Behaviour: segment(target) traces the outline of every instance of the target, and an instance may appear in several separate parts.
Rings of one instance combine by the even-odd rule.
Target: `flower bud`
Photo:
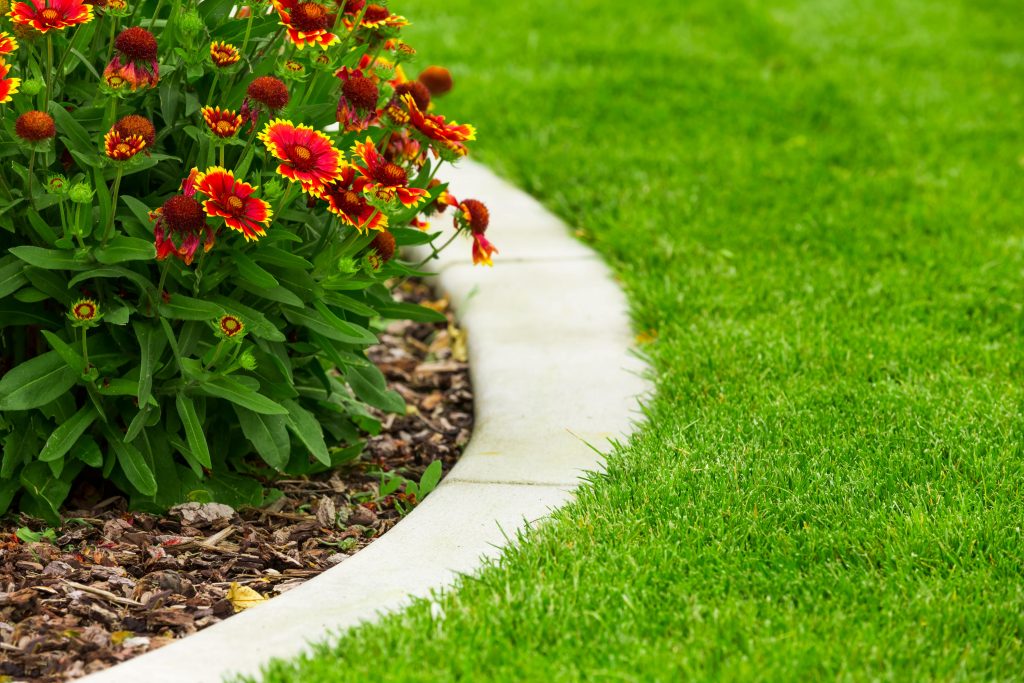
[[[206,27],[198,12],[193,9],[183,14],[180,18],[177,23],[178,28],[186,35],[194,35],[202,31]]]
[[[244,369],[248,371],[254,371],[257,367],[257,361],[251,351],[246,350],[238,358],[239,365]]]
[[[59,195],[67,194],[69,190],[69,186],[67,178],[63,175],[57,174],[49,177],[47,181],[46,188],[49,193]]]
[[[92,202],[93,191],[91,186],[87,183],[81,182],[83,183],[78,183],[71,187],[68,193],[72,202],[87,204]]]
[[[30,96],[38,95],[44,89],[44,82],[33,78],[22,81],[20,88],[21,93]]]

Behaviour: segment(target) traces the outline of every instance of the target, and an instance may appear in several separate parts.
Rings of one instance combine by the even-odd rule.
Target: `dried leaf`
[[[227,597],[236,612],[253,607],[268,599],[251,588],[242,585],[234,581],[230,586]]]

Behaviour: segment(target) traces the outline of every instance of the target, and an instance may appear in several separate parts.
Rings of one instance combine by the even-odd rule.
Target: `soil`
[[[181,505],[162,516],[130,512],[123,497],[112,497],[85,509],[66,509],[63,526],[48,530],[41,521],[12,514],[0,520],[0,681],[52,682],[69,680],[117,664],[232,616],[236,611],[289,590],[350,557],[392,527],[417,503],[402,487],[381,497],[382,471],[417,481],[432,462],[440,459],[445,474],[460,455],[473,426],[472,397],[463,336],[454,323],[445,300],[434,300],[428,286],[412,281],[399,287],[399,297],[447,313],[448,324],[393,322],[369,354],[409,405],[406,416],[382,415],[383,432],[369,439],[365,455],[348,467],[310,479],[275,481],[285,495],[268,508],[234,510],[218,503]]]

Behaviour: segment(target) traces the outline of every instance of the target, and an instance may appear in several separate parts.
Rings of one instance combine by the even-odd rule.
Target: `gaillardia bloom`
[[[94,299],[84,298],[75,302],[71,307],[68,313],[68,317],[76,327],[92,327],[96,325],[103,316],[100,313],[99,305]]]
[[[345,165],[341,152],[335,148],[330,138],[309,126],[295,125],[288,121],[277,119],[268,123],[258,137],[272,154],[282,162],[277,169],[278,173],[293,182],[299,182],[305,192],[318,197],[325,185],[338,178]]]
[[[91,5],[85,3],[81,0],[29,0],[25,2],[16,2],[8,15],[15,24],[30,27],[42,33],[52,30],[61,30],[67,27],[87,23],[93,19],[93,10]]]
[[[151,216],[155,221],[154,235],[158,261],[174,255],[187,265],[191,264],[200,245],[200,235],[204,237],[202,244],[207,253],[214,245],[215,237],[213,232],[206,223],[206,216],[201,204],[193,198],[182,195],[175,195],[168,199],[161,208],[155,211]]]
[[[18,43],[15,38],[6,32],[0,32],[0,56],[12,54],[18,47]]]
[[[447,123],[443,116],[424,113],[418,106],[412,95],[407,94],[402,97],[402,101],[406,106],[409,116],[409,122],[419,134],[432,141],[436,142],[443,148],[459,157],[466,156],[468,149],[464,143],[475,139],[475,128],[469,124]]]
[[[230,339],[243,333],[245,328],[244,324],[238,317],[228,314],[221,317],[218,321],[218,325],[219,331],[223,337]]]
[[[430,194],[424,189],[408,187],[408,175],[402,167],[388,161],[379,153],[371,139],[367,138],[365,142],[355,144],[354,154],[362,161],[362,165],[356,163],[355,167],[362,177],[356,181],[364,193],[385,202],[397,200],[406,207],[412,207],[425,200]]]
[[[222,110],[218,107],[213,107],[207,106],[202,108],[201,112],[204,120],[210,131],[215,135],[222,138],[228,138],[234,136],[243,124],[243,120],[242,116],[232,110],[226,109]]]
[[[336,112],[336,119],[345,131],[359,131],[364,130],[378,119],[379,114],[377,107],[379,96],[379,89],[376,83],[365,75],[361,70],[343,67],[336,72],[336,76],[341,80],[342,90]]]
[[[43,141],[55,137],[56,131],[54,119],[47,113],[33,109],[23,114],[16,120],[14,129],[17,136],[26,141],[34,143]]]
[[[255,129],[259,118],[261,105],[271,112],[275,112],[287,105],[290,99],[290,95],[286,84],[278,78],[271,76],[262,76],[254,79],[247,88],[246,95],[241,108],[241,114],[244,120],[250,121],[250,132]],[[251,105],[253,101],[260,103],[255,107]]]
[[[252,196],[255,189],[252,185],[235,178],[233,172],[220,167],[211,167],[194,179],[196,191],[209,197],[202,204],[208,216],[223,218],[227,226],[233,230],[241,232],[247,241],[256,240],[266,234],[265,227],[270,221],[272,214],[269,203]]]
[[[104,70],[104,80],[113,88],[116,75],[122,78],[130,87],[132,91],[147,87],[155,87],[159,81],[159,66],[157,60],[157,42],[152,33],[140,27],[133,27],[123,30],[117,37],[114,44],[117,53]]]
[[[146,144],[144,138],[140,135],[123,136],[116,128],[112,128],[104,137],[104,148],[107,157],[116,161],[125,161],[131,159],[145,148]]]
[[[17,78],[6,78],[10,70],[10,66],[0,57],[0,103],[6,103],[11,101],[14,94],[18,92],[21,80]]]
[[[218,67],[225,68],[234,64],[240,61],[240,54],[237,48],[233,45],[223,42],[215,41],[210,44],[210,53],[211,61]]]
[[[361,184],[357,187],[357,181],[355,167],[347,166],[342,169],[339,179],[325,186],[321,193],[321,197],[327,202],[329,211],[339,217],[342,222],[351,226],[362,232],[369,230],[382,230],[389,224],[387,215],[371,206],[361,192]],[[358,183],[363,183],[362,179],[358,179]]]
[[[364,28],[376,29],[383,28],[400,28],[410,24],[406,18],[398,15],[392,14],[388,8],[379,4],[371,4],[366,7],[361,21],[360,26]],[[353,27],[355,22],[347,17],[343,21],[350,31]],[[353,13],[358,16],[359,12]]]
[[[297,48],[301,50],[308,45],[316,45],[324,49],[338,41],[338,36],[326,30],[331,26],[331,20],[326,7],[316,2],[289,0],[271,0],[280,17],[282,25],[286,27],[288,37]]]

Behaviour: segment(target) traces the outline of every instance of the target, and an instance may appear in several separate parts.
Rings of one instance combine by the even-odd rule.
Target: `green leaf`
[[[151,397],[153,377],[159,366],[159,360],[167,343],[164,335],[159,334],[155,326],[141,322],[135,322],[133,326],[140,348],[140,368],[137,397],[140,406],[145,405]]]
[[[14,258],[4,258],[0,267],[0,298],[3,298],[15,292],[27,283],[28,281],[24,274],[25,264]]]
[[[130,237],[115,237],[109,241],[108,246],[95,250],[95,257],[101,263],[108,265],[113,265],[128,261],[153,261],[156,257],[156,250],[153,241]]]
[[[59,510],[61,505],[67,497],[71,489],[70,481],[66,481],[54,475],[47,464],[39,461],[31,463],[22,470],[19,479],[24,490],[27,494],[37,501],[41,509],[37,510],[51,523],[59,522]]]
[[[352,366],[345,368],[345,375],[351,388],[358,398],[373,406],[385,411],[401,414],[405,412],[405,403],[400,394],[386,388],[386,381],[379,369],[373,365],[366,367],[358,367]]]
[[[294,310],[286,309],[282,311],[286,318],[291,322],[305,327],[330,339],[351,344],[365,345],[377,343],[376,337],[366,329],[341,320],[334,315],[320,301],[314,304],[317,310],[313,312],[306,310]]]
[[[331,466],[331,459],[325,442],[322,428],[314,415],[299,405],[296,401],[288,400],[280,402],[289,410],[286,418],[288,427],[300,440],[319,462],[327,466]]]
[[[160,303],[159,309],[162,316],[171,319],[179,320],[212,321],[219,319],[226,312],[222,306],[211,303],[205,300],[197,299],[178,294],[174,294],[168,303]]]
[[[38,456],[38,461],[47,462],[60,459],[66,454],[97,418],[98,414],[94,406],[90,403],[82,408],[72,417],[58,426],[47,440]]]
[[[208,395],[227,400],[237,405],[248,409],[254,412],[266,415],[284,415],[289,412],[278,404],[230,377],[217,377],[204,381],[200,385],[200,389]]]
[[[442,464],[441,460],[434,460],[426,469],[420,479],[418,497],[421,500],[434,490],[440,481],[442,474]]]
[[[201,463],[205,468],[213,468],[208,444],[195,408],[193,401],[182,393],[178,393],[175,400],[178,414],[185,429],[187,441],[191,452]]]
[[[271,265],[291,270],[307,271],[313,268],[313,264],[301,257],[276,247],[264,246],[254,252],[255,260]]]
[[[74,348],[61,339],[54,333],[47,331],[42,331],[42,333],[51,347],[64,361],[68,366],[73,368],[80,374],[85,373],[85,361],[82,355]]]
[[[408,320],[416,322],[443,323],[447,321],[446,316],[438,311],[417,304],[402,302],[392,302],[383,304],[375,304],[376,311],[381,317],[396,320]]]
[[[70,252],[57,250],[52,250],[31,246],[10,247],[9,252],[21,260],[31,265],[48,270],[66,270],[79,271],[88,269],[91,264],[80,260]]]
[[[283,471],[287,465],[291,454],[287,426],[287,418],[280,415],[263,415],[235,405],[234,407],[243,433],[266,463],[278,471]]]
[[[34,358],[19,365],[5,375],[0,382],[0,410],[27,410],[44,406],[67,392],[76,382],[80,374],[76,369],[69,366],[61,356],[54,351],[50,351]]]
[[[105,431],[109,444],[116,456],[117,461],[131,485],[137,489],[139,493],[145,496],[154,495],[157,491],[157,484],[154,473],[140,451],[132,445],[124,443],[122,437],[108,427]]]
[[[231,259],[238,270],[239,275],[244,279],[258,288],[267,289],[278,287],[280,282],[270,273],[264,269],[246,255],[237,251],[232,254]]]

